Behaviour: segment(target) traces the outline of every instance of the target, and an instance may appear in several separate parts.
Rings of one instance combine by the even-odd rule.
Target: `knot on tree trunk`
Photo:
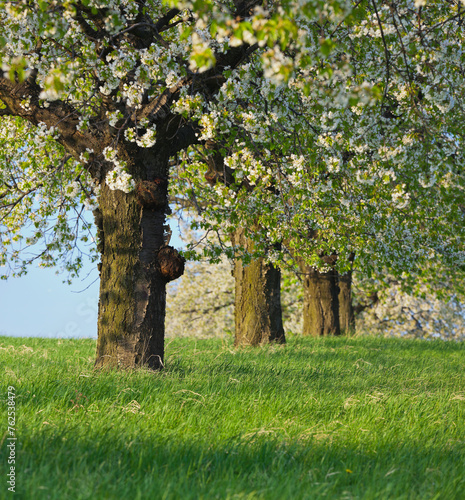
[[[143,208],[156,210],[164,209],[167,204],[167,192],[168,184],[167,179],[157,178],[151,181],[143,181],[139,182],[136,188],[136,197],[137,201]]]
[[[177,250],[170,246],[165,246],[158,251],[158,263],[160,272],[164,279],[168,282],[174,280],[178,278],[184,273],[185,263],[185,259],[181,256]]]

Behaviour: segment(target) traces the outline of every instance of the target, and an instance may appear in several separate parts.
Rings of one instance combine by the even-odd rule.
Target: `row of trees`
[[[427,339],[461,340],[465,339],[465,306],[459,297],[450,294],[442,299],[423,286],[420,294],[409,294],[402,290],[401,284],[394,280],[389,287],[378,288],[376,283],[370,280],[360,280],[356,275],[353,287],[353,297],[356,321],[354,332],[358,335],[376,335]],[[167,289],[167,305],[166,328],[167,336],[172,337],[222,338],[235,336],[235,280],[232,274],[232,264],[224,257],[219,263],[213,265],[205,259],[187,264],[185,272],[181,279],[170,284]],[[284,270],[282,274],[281,300],[283,325],[286,333],[301,334],[312,334],[303,328],[303,296],[304,292],[302,280],[292,271]],[[450,283],[444,282],[443,288],[453,289]]]
[[[297,329],[307,336],[336,335],[355,330],[354,308],[352,302],[351,275],[339,276],[334,269],[326,273],[321,273],[306,265],[292,269],[288,263],[284,269],[284,287],[282,287],[282,270],[266,260],[266,256],[250,258],[238,257],[230,262],[223,256],[217,264],[208,263],[211,259],[202,257],[210,243],[204,234],[199,235],[189,230],[187,222],[180,220],[184,243],[196,248],[200,261],[188,263],[187,272],[182,279],[171,286],[168,295],[170,299],[171,323],[179,326],[180,331],[192,329],[200,332],[210,329],[216,333],[220,327],[235,332],[235,345],[257,345],[272,342],[285,343],[284,317],[292,322],[294,332],[298,323],[302,323]],[[253,249],[254,242],[246,236],[246,230],[240,229],[231,235],[219,234],[224,245],[231,245],[233,250]],[[283,303],[282,296],[283,292],[286,298]]]
[[[407,286],[434,280],[464,268],[464,155],[462,122],[464,97],[463,10],[460,1],[381,0],[281,1],[172,1],[170,5],[156,0],[0,1],[1,44],[0,97],[0,198],[2,261],[8,274],[21,273],[37,258],[44,265],[62,264],[72,273],[78,272],[90,233],[81,212],[83,204],[95,211],[100,255],[100,290],[97,365],[163,366],[166,283],[182,275],[185,259],[169,245],[165,215],[170,211],[168,193],[197,207],[207,239],[222,232],[233,236],[232,247],[211,238],[205,254],[214,261],[223,253],[236,261],[236,298],[245,330],[255,328],[240,301],[260,300],[277,340],[284,335],[275,317],[277,268],[292,260],[322,297],[333,297],[332,310],[322,311],[323,327],[337,332],[339,315],[335,309],[336,278],[349,297],[350,272],[358,270],[381,281],[388,276],[402,277]],[[250,284],[261,281],[260,289],[250,295]]]

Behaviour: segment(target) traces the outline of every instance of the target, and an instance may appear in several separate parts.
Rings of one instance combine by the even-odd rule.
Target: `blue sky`
[[[26,276],[19,278],[11,278],[7,281],[0,281],[0,334],[15,336],[70,337],[97,337],[97,315],[99,282],[96,264],[89,264],[83,271],[82,276],[90,275],[85,279],[75,279],[72,285],[62,284],[63,276],[56,275],[54,270],[35,267],[30,269]]]
[[[19,336],[36,336],[58,338],[81,337],[97,338],[97,319],[99,286],[98,273],[96,263],[87,265],[81,272],[81,278],[75,279],[71,285],[63,283],[64,276],[56,275],[54,269],[31,267],[27,275],[20,278],[11,278],[6,281],[0,280],[0,335]],[[177,248],[182,247],[182,243],[178,236],[178,228],[176,222],[172,220],[171,224],[173,233],[170,244]]]

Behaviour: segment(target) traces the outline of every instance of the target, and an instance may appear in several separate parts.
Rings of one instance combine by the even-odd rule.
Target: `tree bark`
[[[339,283],[338,281],[339,289],[339,316],[341,333],[352,333],[355,329],[355,321],[354,310],[352,302],[352,272],[349,272],[344,275],[339,275]]]
[[[164,352],[164,323],[165,317],[166,283],[180,276],[184,269],[184,262],[174,249],[164,244],[165,214],[167,207],[167,179],[156,177],[167,172],[167,158],[159,168],[150,168],[145,164],[142,171],[153,180],[138,182],[136,191],[128,194],[118,190],[111,190],[106,184],[102,185],[99,200],[101,225],[99,246],[104,250],[101,257],[100,295],[98,321],[97,367],[114,366],[129,368],[144,366],[154,369],[163,368]]]
[[[303,277],[304,290],[303,313],[303,336],[341,335],[339,313],[339,291],[337,271],[333,270],[325,273],[320,272],[311,267],[307,266],[301,262],[300,266]]]
[[[247,345],[256,346],[272,342],[285,343],[285,336],[282,319],[280,288],[280,270],[271,264],[265,262],[265,258],[258,258],[251,261],[247,266],[240,259],[236,260],[234,269],[235,285],[235,345]],[[243,228],[236,230],[233,239],[234,244],[242,247],[251,253],[255,244],[246,236]]]

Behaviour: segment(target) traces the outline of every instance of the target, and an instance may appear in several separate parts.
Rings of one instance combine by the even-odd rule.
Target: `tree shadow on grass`
[[[18,489],[22,498],[47,499],[163,499],[210,499],[214,498],[281,499],[343,498],[380,499],[421,499],[436,498],[459,499],[465,489],[465,480],[462,469],[465,456],[463,446],[451,446],[447,449],[423,448],[419,444],[394,442],[382,450],[363,450],[359,447],[336,444],[327,439],[310,438],[304,442],[286,442],[258,433],[240,436],[220,444],[163,436],[163,428],[149,436],[126,432],[121,428],[109,426],[104,432],[94,433],[75,428],[49,429],[42,433],[23,435],[19,456],[20,470]]]

